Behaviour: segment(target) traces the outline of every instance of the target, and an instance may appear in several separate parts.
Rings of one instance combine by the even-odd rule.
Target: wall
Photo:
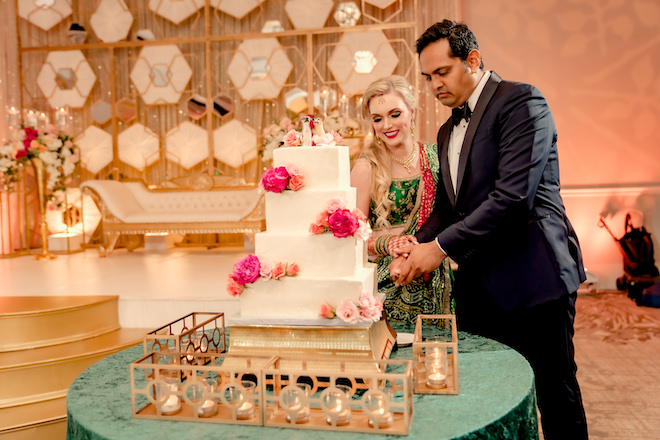
[[[614,288],[616,277],[623,275],[622,258],[618,246],[605,229],[598,227],[599,215],[603,214],[617,238],[622,236],[625,212],[633,207],[639,209],[646,215],[646,227],[653,235],[655,248],[659,250],[660,220],[657,203],[660,194],[660,141],[655,130],[660,117],[660,3],[649,0],[496,0],[462,0],[461,16],[476,34],[487,70],[494,70],[506,79],[535,84],[548,98],[558,128],[563,194],[569,216],[579,234],[587,268],[599,277],[598,288]]]

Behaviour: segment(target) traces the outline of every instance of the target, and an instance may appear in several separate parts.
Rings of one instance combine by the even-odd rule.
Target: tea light
[[[217,413],[217,404],[215,400],[208,399],[210,400],[206,400],[200,407],[199,406],[197,411],[199,416],[204,417],[209,417]]]
[[[309,421],[311,413],[309,405],[306,399],[310,395],[311,388],[309,384],[302,383],[297,385],[288,391],[283,397],[283,402],[288,406],[287,411],[288,413],[286,417],[287,421],[291,422],[292,418],[291,414],[293,413],[293,422],[297,424],[306,423]]]
[[[427,386],[438,389],[447,387],[446,375],[441,373],[432,373],[427,376]]]
[[[426,368],[426,385],[430,388],[439,389],[447,387],[447,360],[446,347],[429,347],[427,350],[425,362]]]
[[[237,419],[242,420],[249,419],[253,417],[255,413],[255,407],[251,400],[246,400],[241,406],[236,409],[236,415]]]
[[[390,426],[393,422],[393,413],[390,411],[385,412],[385,408],[381,408],[376,412],[380,416],[377,423],[374,417],[369,417],[369,426],[373,426],[375,425],[381,428],[385,428]]]
[[[333,413],[337,413],[336,418],[336,425],[339,426],[347,425],[351,419],[351,411],[350,407],[344,407],[340,401],[333,409]],[[332,424],[332,417],[328,415],[327,420],[327,424]]]
[[[366,402],[369,415],[369,426],[376,426],[380,428],[385,428],[390,426],[393,422],[393,414],[386,405],[389,399],[389,395],[380,395],[376,394],[368,397]]]
[[[161,414],[166,415],[171,415],[177,413],[181,409],[180,398],[175,394],[170,394],[166,402],[161,406]],[[178,385],[172,384],[168,386],[170,391],[174,393],[178,390]]]

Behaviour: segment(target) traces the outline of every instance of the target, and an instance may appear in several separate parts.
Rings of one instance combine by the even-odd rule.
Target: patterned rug
[[[634,340],[639,341],[645,341],[656,336],[660,335],[660,309],[641,306],[637,306],[635,302],[628,297],[626,292],[614,291],[604,291],[593,294],[580,294],[576,303],[577,312],[575,322],[576,337],[615,343],[624,344]]]

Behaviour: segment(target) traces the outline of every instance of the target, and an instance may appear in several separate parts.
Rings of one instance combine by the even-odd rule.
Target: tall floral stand
[[[46,217],[46,181],[47,175],[43,161],[37,157],[30,159],[34,170],[37,183],[39,209],[41,218],[40,227],[42,246],[42,252],[34,258],[37,260],[44,260],[57,259],[56,255],[49,253],[48,248],[48,242],[47,238],[48,234],[48,227]]]

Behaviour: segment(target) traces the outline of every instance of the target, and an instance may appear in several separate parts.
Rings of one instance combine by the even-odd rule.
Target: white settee
[[[192,234],[221,233],[245,233],[253,238],[254,234],[265,229],[265,214],[263,200],[256,186],[227,187],[205,190],[173,189],[149,189],[141,182],[105,180],[88,180],[81,184],[82,193],[91,195],[102,214],[103,243],[99,248],[100,256],[106,256],[113,251],[118,239],[122,235],[142,235],[146,233],[169,233]],[[139,243],[132,247],[127,243],[128,250],[133,250]]]

